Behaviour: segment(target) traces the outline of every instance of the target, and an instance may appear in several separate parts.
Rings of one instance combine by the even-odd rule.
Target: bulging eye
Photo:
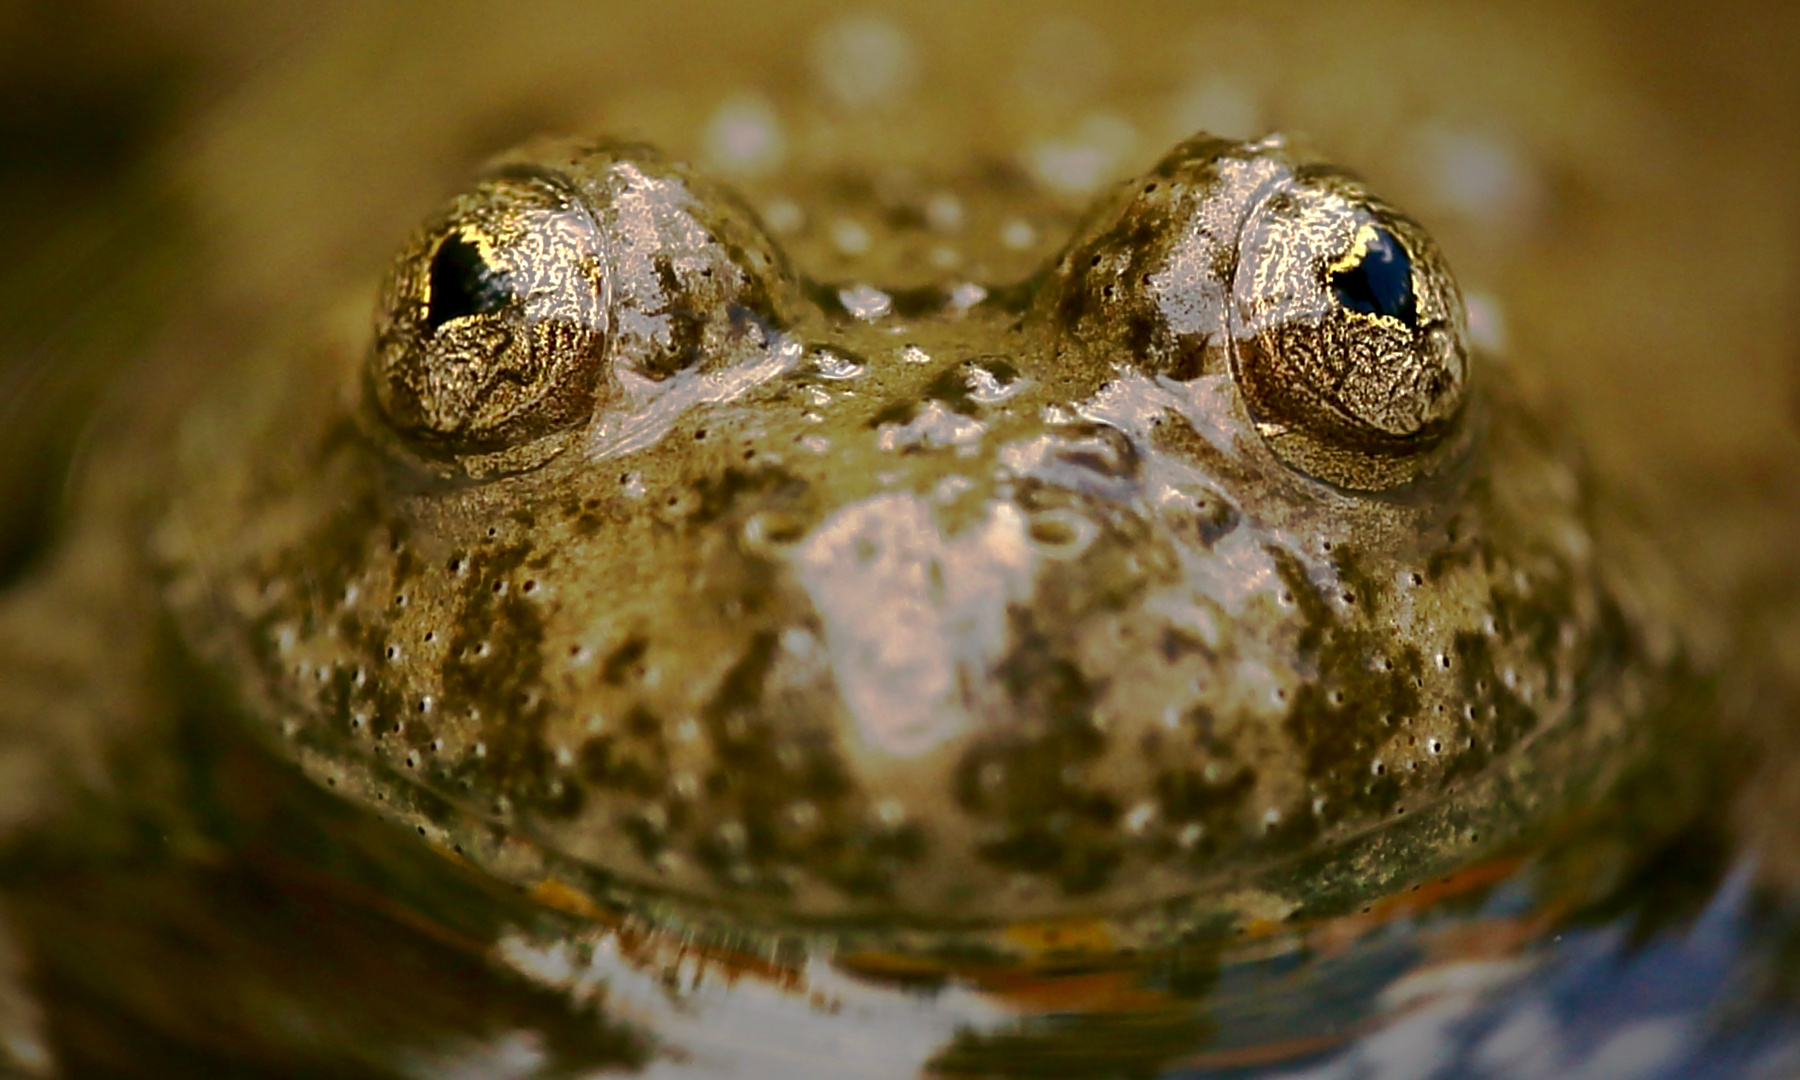
[[[1101,211],[1063,257],[1045,294],[1066,332],[1116,352],[1145,372],[1183,382],[1204,377],[1231,377],[1262,441],[1288,466],[1345,489],[1388,490],[1431,473],[1451,450],[1467,391],[1468,357],[1464,309],[1458,289],[1434,243],[1420,227],[1348,175],[1327,167],[1297,163],[1279,138],[1242,144],[1201,136],[1181,145]]]
[[[489,176],[417,231],[397,259],[385,288],[368,375],[370,397],[382,423],[416,454],[472,476],[511,472],[545,462],[603,414],[640,407],[692,371],[714,369],[763,357],[770,329],[781,324],[792,286],[774,247],[742,205],[644,147],[557,141],[530,146],[496,163]]]
[[[1342,487],[1359,490],[1384,490],[1417,478],[1434,465],[1437,451],[1454,429],[1467,393],[1468,363],[1464,309],[1456,285],[1435,246],[1422,229],[1349,178],[1331,171],[1300,169],[1276,185],[1251,207],[1239,236],[1231,305],[1233,365],[1240,390],[1265,440],[1288,465]]]
[[[540,179],[498,179],[481,184],[420,231],[401,254],[388,283],[371,371],[375,402],[390,425],[416,448],[434,457],[487,453],[515,446],[582,424],[591,416],[609,327],[603,236],[599,224],[568,192]]]

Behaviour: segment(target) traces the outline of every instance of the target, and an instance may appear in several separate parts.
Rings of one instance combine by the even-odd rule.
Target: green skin
[[[1577,462],[1535,421],[1495,365],[1471,353],[1459,292],[1426,233],[1346,175],[1299,159],[1278,140],[1239,145],[1197,137],[1098,203],[1056,259],[1015,284],[937,272],[823,284],[736,197],[639,146],[550,142],[513,153],[416,235],[395,264],[371,346],[270,355],[222,376],[180,425],[173,486],[149,541],[182,647],[269,744],[319,782],[502,878],[532,886],[553,878],[612,910],[654,903],[663,918],[964,934],[1040,919],[1104,918],[1120,939],[1164,940],[1201,921],[1337,908],[1475,857],[1606,778],[1690,655],[1655,567],[1604,517]],[[921,212],[891,214],[877,249],[902,249],[931,228]],[[1401,251],[1399,286],[1370,265],[1384,246]],[[959,266],[1006,266],[1008,255],[964,246]]]

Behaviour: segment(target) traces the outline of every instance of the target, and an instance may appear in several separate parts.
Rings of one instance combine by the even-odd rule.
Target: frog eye
[[[1465,397],[1468,365],[1464,309],[1454,281],[1432,241],[1416,224],[1370,195],[1355,181],[1330,171],[1300,169],[1256,202],[1239,233],[1230,307],[1233,368],[1244,400],[1265,442],[1290,466],[1341,487],[1379,491],[1416,479],[1435,464],[1435,451],[1453,430]]]
[[[1247,144],[1198,135],[1169,153],[1148,175],[1122,189],[1064,254],[1042,295],[1061,329],[1153,375],[1179,383],[1230,376],[1262,441],[1289,467],[1345,489],[1388,490],[1434,471],[1452,446],[1465,395],[1468,367],[1464,308],[1455,284],[1435,245],[1421,228],[1347,175],[1323,166],[1297,164],[1279,137]]]
[[[371,371],[375,402],[390,426],[430,456],[489,452],[519,445],[586,422],[594,408],[598,367],[605,347],[609,320],[602,234],[594,218],[569,195],[542,181],[504,179],[482,184],[418,233],[400,256],[389,281]]]
[[[761,359],[793,286],[775,249],[751,215],[732,199],[642,146],[555,140],[527,147],[495,163],[489,176],[417,232],[399,256],[387,283],[368,372],[369,396],[381,422],[418,456],[470,475],[494,475],[535,467],[571,444],[571,435],[679,387],[686,375]]]

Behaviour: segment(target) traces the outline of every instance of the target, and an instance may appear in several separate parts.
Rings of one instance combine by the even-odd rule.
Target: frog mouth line
[[[1331,834],[1318,850],[1276,855],[1219,871],[1181,893],[1088,914],[1106,927],[1108,947],[1128,953],[1169,947],[1202,936],[1228,936],[1250,923],[1292,924],[1365,910],[1371,897],[1396,892],[1410,882],[1440,877],[1495,851],[1509,850],[1550,817],[1541,770],[1556,770],[1554,807],[1579,805],[1610,785],[1624,756],[1597,754],[1581,723],[1551,722],[1461,789],[1417,802],[1392,821]],[[313,752],[302,732],[300,763],[307,774],[337,790],[353,790],[360,782],[394,790],[402,797],[382,802],[379,812],[458,860],[505,868],[501,876],[544,897],[552,907],[609,925],[647,927],[701,946],[758,956],[792,947],[798,933],[810,949],[837,956],[984,957],[999,963],[1029,962],[1033,955],[1020,947],[1016,931],[1034,918],[908,914],[889,908],[842,914],[791,914],[747,898],[735,902],[616,874],[560,853],[554,843],[533,840],[513,823],[483,818],[474,827],[450,823],[465,812],[386,763],[370,762],[351,771],[325,747]],[[365,767],[389,773],[389,780],[355,776]],[[1366,876],[1372,857],[1385,867],[1374,880]],[[1067,921],[1067,913],[1047,912],[1036,918]],[[732,926],[724,930],[719,920],[728,913]]]

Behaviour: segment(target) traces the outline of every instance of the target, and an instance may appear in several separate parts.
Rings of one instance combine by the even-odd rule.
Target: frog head
[[[1594,566],[1580,478],[1471,351],[1461,296],[1427,232],[1348,173],[1302,156],[1279,137],[1244,143],[1197,136],[1097,201],[1052,258],[1018,281],[974,281],[947,270],[904,284],[822,280],[733,193],[644,146],[560,139],[505,155],[406,242],[385,285],[372,344],[285,364],[286,382],[213,440],[177,505],[186,540],[172,576],[186,631],[252,715],[310,775],[506,878],[580,877],[589,893],[660,897],[769,918],[933,926],[1153,910],[1182,897],[1227,892],[1271,868],[1380,841],[1412,814],[1411,839],[1339,876],[1380,882],[1497,840],[1498,781],[1543,734],[1585,722],[1599,687],[1622,675],[1632,634]],[[208,469],[243,474],[223,493]]]

